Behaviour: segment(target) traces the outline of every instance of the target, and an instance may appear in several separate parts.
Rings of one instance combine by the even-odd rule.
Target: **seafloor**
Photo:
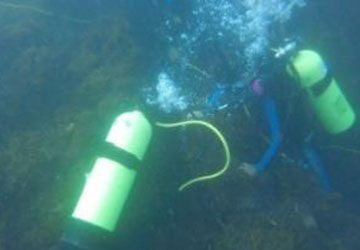
[[[150,4],[140,18],[133,16],[138,13],[125,1],[106,7],[102,1],[88,1],[99,8],[98,12],[90,13],[84,10],[80,18],[72,18],[73,10],[64,3],[54,7],[49,0],[24,3],[17,1],[0,2],[0,129],[0,250],[50,249],[56,246],[66,222],[73,209],[95,155],[96,145],[102,141],[113,118],[119,113],[136,108],[147,110],[143,103],[140,89],[150,81],[154,81],[153,69],[159,66],[158,58],[163,52],[160,37],[161,17]],[[266,146],[266,140],[254,128],[254,121],[242,111],[235,117],[215,116],[208,119],[221,129],[229,141],[233,157],[230,169],[224,176],[213,181],[195,186],[181,193],[177,191],[178,185],[190,177],[213,170],[223,163],[221,146],[203,130],[170,130],[154,129],[154,137],[126,211],[119,225],[118,240],[123,249],[244,250],[326,250],[356,250],[360,248],[359,179],[360,140],[359,128],[355,127],[343,144],[324,145],[321,149],[327,160],[335,191],[330,193],[323,192],[310,172],[304,171],[282,153],[273,161],[270,170],[255,179],[245,176],[238,168],[241,162],[259,156]],[[355,109],[359,111],[360,90],[360,72],[358,68],[360,37],[357,33],[360,21],[355,4],[332,0],[312,1],[297,17],[300,35],[306,38],[304,42],[325,54],[332,63],[334,72],[341,82],[346,82],[346,89]],[[154,114],[151,119],[165,119]],[[100,16],[100,10],[108,14]]]

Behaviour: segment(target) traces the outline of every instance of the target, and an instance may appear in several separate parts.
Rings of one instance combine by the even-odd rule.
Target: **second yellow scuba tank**
[[[354,124],[356,117],[352,108],[339,86],[337,82],[331,74],[325,63],[321,57],[317,52],[310,50],[302,50],[297,52],[294,56],[290,58],[290,61],[287,65],[286,69],[290,76],[296,80],[306,92],[310,103],[316,115],[323,126],[330,134],[338,134],[347,130]]]

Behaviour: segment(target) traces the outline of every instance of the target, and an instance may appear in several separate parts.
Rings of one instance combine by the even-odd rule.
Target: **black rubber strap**
[[[68,221],[65,227],[65,231],[61,237],[59,245],[57,249],[62,250],[97,250],[112,249],[114,242],[114,237],[112,233],[102,228],[95,225],[82,220],[71,217]]]
[[[129,168],[138,168],[140,164],[140,160],[133,154],[112,144],[113,143],[105,142],[100,146],[98,153],[98,156],[107,158],[115,161]]]
[[[316,97],[320,95],[327,89],[331,82],[333,77],[332,72],[329,70],[328,70],[324,78],[321,80],[312,85],[311,89],[313,93]]]
[[[316,97],[320,95],[327,89],[331,82],[333,77],[331,70],[328,69],[326,74],[324,78],[317,82],[313,84],[312,85],[310,88],[312,92]],[[295,78],[295,81],[301,83],[301,78],[295,67],[293,63],[289,63],[289,67]]]

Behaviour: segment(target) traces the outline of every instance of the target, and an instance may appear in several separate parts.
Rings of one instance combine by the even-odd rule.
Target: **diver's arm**
[[[271,140],[270,145],[264,154],[256,165],[256,169],[258,173],[264,170],[268,165],[278,150],[281,142],[281,135],[279,123],[278,118],[277,110],[275,102],[272,98],[268,96],[264,96],[262,102],[262,108],[264,116],[269,126],[270,131],[271,135]]]

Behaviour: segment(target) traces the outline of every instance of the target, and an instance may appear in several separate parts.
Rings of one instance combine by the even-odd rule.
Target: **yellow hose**
[[[225,154],[225,163],[222,169],[212,174],[197,177],[190,180],[181,185],[178,189],[178,191],[183,191],[184,189],[197,182],[200,182],[212,179],[217,177],[221,175],[228,169],[230,162],[230,151],[227,143],[224,137],[218,129],[209,123],[203,121],[197,120],[188,120],[190,121],[186,121],[174,123],[164,123],[156,122],[156,125],[161,127],[168,128],[191,125],[201,125],[206,127],[216,134],[216,135],[220,140],[223,146]]]

